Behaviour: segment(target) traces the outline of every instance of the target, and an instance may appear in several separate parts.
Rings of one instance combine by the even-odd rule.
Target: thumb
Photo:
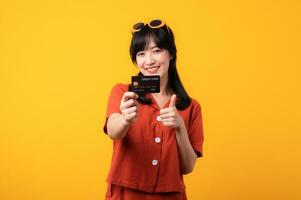
[[[169,107],[174,107],[176,102],[176,96],[174,93],[171,97],[170,103]]]

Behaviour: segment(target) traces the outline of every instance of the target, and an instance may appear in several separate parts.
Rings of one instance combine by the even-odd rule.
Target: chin
[[[161,78],[161,73],[159,72],[154,73],[150,73],[146,71],[142,72],[141,73],[145,76],[155,76],[159,75]]]

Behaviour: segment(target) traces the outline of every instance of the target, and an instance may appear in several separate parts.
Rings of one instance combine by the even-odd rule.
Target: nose
[[[155,63],[155,61],[152,54],[151,53],[147,53],[149,54],[146,54],[146,58],[145,62],[147,65],[151,65]]]

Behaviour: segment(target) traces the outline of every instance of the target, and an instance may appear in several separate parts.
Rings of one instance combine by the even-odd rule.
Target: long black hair
[[[145,25],[140,31],[133,33],[133,35],[130,46],[130,54],[133,64],[137,64],[136,59],[136,54],[140,51],[142,51],[147,48],[151,37],[159,48],[168,50],[172,59],[170,60],[168,72],[168,88],[172,89],[172,90],[177,96],[178,100],[176,103],[176,108],[180,110],[186,109],[190,104],[191,100],[183,85],[180,80],[176,67],[177,51],[174,39],[174,35],[171,29],[166,25],[165,25],[160,28],[152,28],[147,25]],[[139,94],[138,101],[145,104],[150,104],[151,100],[147,98],[145,94]],[[140,71],[137,76],[144,76]]]

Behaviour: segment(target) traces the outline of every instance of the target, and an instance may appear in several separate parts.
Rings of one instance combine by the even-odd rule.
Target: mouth
[[[161,66],[152,66],[154,67],[150,67],[146,68],[146,71],[151,74],[156,73],[160,67]]]

